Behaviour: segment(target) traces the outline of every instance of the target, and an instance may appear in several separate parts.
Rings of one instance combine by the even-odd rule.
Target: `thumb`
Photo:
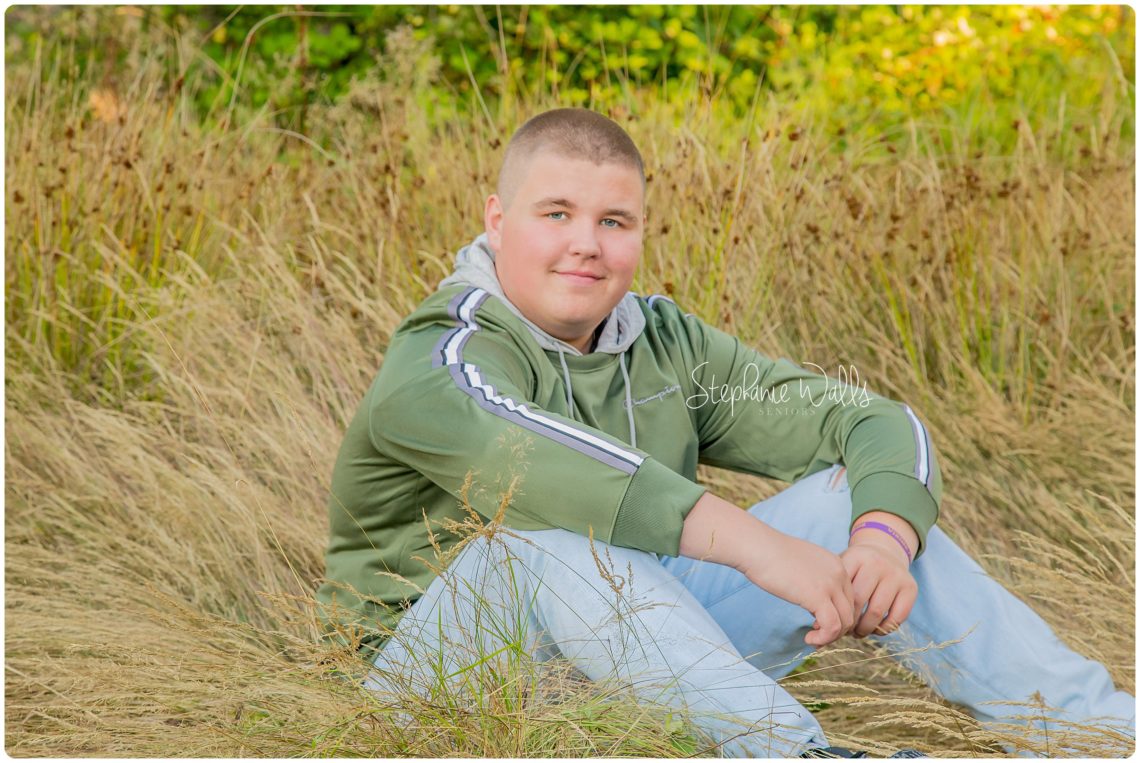
[[[840,554],[840,558],[848,575],[848,580],[854,580],[863,565],[863,555],[858,553],[851,553],[852,549],[848,548]]]

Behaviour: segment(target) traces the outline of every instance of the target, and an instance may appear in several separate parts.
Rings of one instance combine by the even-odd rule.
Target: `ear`
[[[503,207],[497,194],[493,194],[487,197],[485,204],[484,218],[485,230],[489,243],[493,251],[498,254],[501,248],[503,217]]]

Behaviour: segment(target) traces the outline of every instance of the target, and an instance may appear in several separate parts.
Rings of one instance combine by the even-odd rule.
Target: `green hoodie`
[[[910,408],[780,360],[771,360],[682,310],[668,298],[627,296],[604,325],[598,350],[584,356],[526,322],[497,288],[485,243],[478,252],[483,276],[449,279],[396,328],[382,367],[347,430],[332,475],[326,581],[317,594],[329,621],[363,628],[366,642],[394,625],[436,575],[422,560],[435,560],[431,535],[445,552],[457,539],[439,523],[464,518],[461,494],[483,518],[495,518],[513,481],[502,524],[518,529],[562,528],[619,546],[676,556],[684,518],[705,491],[696,481],[698,462],[791,482],[839,462],[847,465],[854,518],[877,508],[907,519],[922,540],[937,518],[942,481],[927,432]]]

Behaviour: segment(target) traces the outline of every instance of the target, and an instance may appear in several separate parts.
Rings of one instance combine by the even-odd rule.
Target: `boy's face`
[[[634,168],[614,163],[597,164],[540,149],[519,171],[509,205],[505,210],[498,195],[488,197],[485,208],[485,226],[491,248],[496,252],[496,270],[505,295],[527,318],[551,335],[587,352],[595,329],[629,290],[640,256],[644,223],[644,194],[640,175]]]

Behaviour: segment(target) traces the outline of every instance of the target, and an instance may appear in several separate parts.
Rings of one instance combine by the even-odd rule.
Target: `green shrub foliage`
[[[553,95],[560,103],[606,108],[625,101],[629,88],[649,85],[685,98],[694,79],[709,94],[727,98],[743,112],[764,89],[796,92],[804,112],[842,126],[874,120],[877,126],[951,112],[966,121],[990,119],[1006,123],[1056,105],[1062,95],[1069,109],[1094,108],[1107,88],[1134,85],[1134,14],[1128,7],[930,6],[329,6],[177,6],[43,9],[16,6],[8,11],[9,58],[33,55],[37,38],[65,34],[75,42],[78,66],[115,70],[130,47],[120,42],[132,24],[145,30],[157,26],[200,46],[204,57],[170,63],[172,82],[195,72],[206,81],[194,92],[202,117],[221,119],[229,108],[272,109],[280,126],[304,131],[308,110],[314,103],[335,101],[346,92],[353,78],[379,68],[407,66],[421,70],[423,87],[433,88],[432,107],[463,112],[515,95]],[[418,60],[392,60],[408,56],[408,46],[392,44],[410,33],[422,52]]]

